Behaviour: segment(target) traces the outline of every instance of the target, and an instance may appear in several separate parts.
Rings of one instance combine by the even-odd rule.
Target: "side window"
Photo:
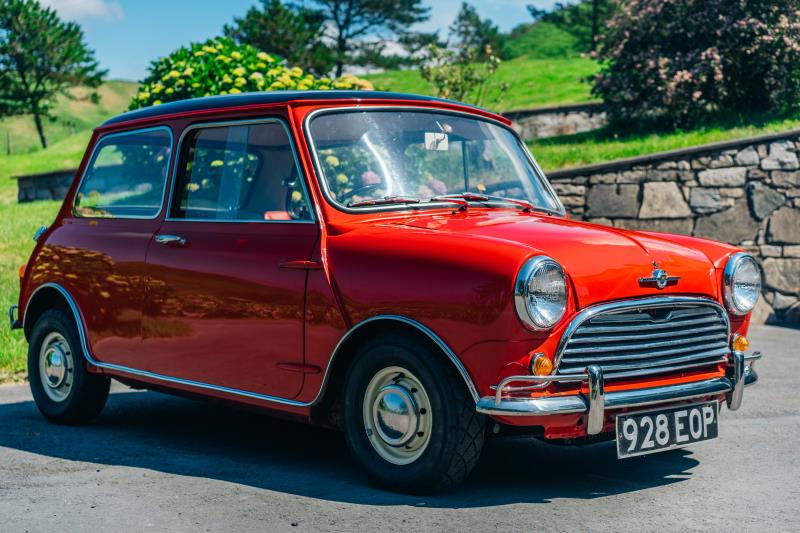
[[[278,122],[202,128],[190,131],[182,143],[182,153],[172,199],[170,217],[174,219],[250,221],[276,221],[307,220],[311,218],[309,204],[296,163],[292,146],[285,128]]]
[[[154,218],[160,211],[170,159],[171,145],[171,133],[166,129],[161,128],[120,134],[113,134],[99,140],[76,196],[73,212],[78,217],[130,218]]]

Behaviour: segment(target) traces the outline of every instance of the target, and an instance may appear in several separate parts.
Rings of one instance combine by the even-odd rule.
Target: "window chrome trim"
[[[350,214],[358,214],[376,212],[414,210],[423,210],[433,208],[452,208],[453,204],[449,202],[434,202],[422,204],[408,204],[355,208],[345,206],[334,200],[324,176],[315,144],[310,129],[311,121],[319,115],[326,114],[351,113],[355,111],[400,111],[421,112],[450,115],[469,118],[486,122],[496,125],[512,133],[545,190],[555,201],[560,210],[550,210],[546,208],[537,208],[559,216],[566,216],[566,210],[543,172],[515,130],[501,121],[473,113],[430,107],[407,105],[367,105],[332,107],[315,110],[308,114],[303,121],[303,131],[306,137],[307,147],[312,157],[314,169],[319,186],[327,203],[337,210]]]
[[[72,202],[71,214],[74,218],[95,220],[99,219],[108,220],[123,219],[154,220],[159,218],[164,209],[165,199],[172,166],[175,160],[175,149],[174,136],[171,128],[166,125],[160,125],[158,126],[114,132],[103,135],[96,140],[86,166],[78,182]],[[106,217],[102,216],[85,216],[81,215],[76,212],[76,202],[79,193],[89,171],[92,167],[98,154],[98,150],[105,141],[110,138],[128,135],[133,135],[145,132],[163,130],[165,130],[169,135],[170,156],[166,166],[166,172],[163,183],[162,188],[161,200],[158,211],[152,216],[133,216],[135,215]]]
[[[307,177],[300,163],[296,144],[291,131],[283,118],[278,116],[252,119],[204,122],[192,124],[185,127],[180,136],[176,148],[176,155],[172,170],[164,222],[232,223],[245,224],[275,224],[279,223],[304,224],[316,224],[314,204],[308,188]],[[223,127],[266,124],[277,123],[281,125],[288,138],[297,171],[307,203],[310,218],[305,220],[248,220],[171,218],[170,213],[181,160],[181,154],[186,135],[196,129],[209,129]]]
[[[662,296],[631,299],[594,305],[586,308],[573,317],[562,335],[557,348],[552,374],[556,374],[559,368],[562,357],[570,339],[577,329],[586,321],[599,314],[630,309],[659,307],[673,305],[679,306],[684,305],[703,305],[714,308],[719,311],[724,320],[727,332],[727,337],[730,338],[730,319],[724,307],[717,302],[708,298],[696,297]]]
[[[25,327],[27,313],[34,298],[39,291],[48,288],[57,290],[66,300],[73,314],[79,334],[80,343],[87,361],[95,367],[134,376],[170,383],[194,387],[294,407],[313,407],[322,400],[326,391],[334,361],[341,348],[356,331],[367,324],[381,320],[402,322],[415,328],[435,343],[452,362],[463,379],[474,401],[478,401],[479,395],[465,367],[455,354],[439,336],[422,324],[412,319],[397,315],[380,315],[363,320],[348,330],[337,343],[328,361],[319,390],[313,400],[306,402],[237,389],[165,375],[116,364],[102,362],[96,359],[88,344],[84,319],[75,301],[67,290],[57,283],[47,282],[36,288],[26,302],[25,313],[20,323]]]

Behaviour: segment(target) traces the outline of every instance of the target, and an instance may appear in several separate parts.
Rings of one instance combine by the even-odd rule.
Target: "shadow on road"
[[[272,419],[212,404],[172,397],[151,392],[113,393],[103,414],[91,425],[76,427],[47,424],[31,401],[0,405],[0,446],[49,457],[113,466],[140,468],[176,475],[217,480],[320,499],[358,504],[409,505],[442,508],[470,508],[517,503],[539,503],[561,498],[588,499],[633,491],[688,480],[688,470],[698,464],[689,451],[676,451],[618,462],[612,442],[576,448],[543,444],[531,439],[495,439],[488,443],[479,466],[466,483],[442,495],[415,497],[384,492],[369,485],[351,460],[340,433]]]

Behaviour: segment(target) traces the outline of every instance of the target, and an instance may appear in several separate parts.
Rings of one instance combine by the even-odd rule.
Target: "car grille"
[[[640,302],[629,302],[612,306],[607,311],[590,312],[582,318],[580,314],[567,331],[559,349],[558,375],[583,374],[588,365],[600,365],[606,379],[651,375],[715,365],[725,360],[730,352],[728,345],[729,327],[727,315],[721,307],[710,302],[653,305]]]

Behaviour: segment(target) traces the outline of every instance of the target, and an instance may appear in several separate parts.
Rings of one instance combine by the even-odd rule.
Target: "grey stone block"
[[[785,202],[785,197],[780,193],[758,182],[752,182],[747,185],[747,190],[748,200],[753,213],[757,219],[762,220],[768,216]]]
[[[780,141],[769,144],[769,156],[761,160],[761,168],[765,170],[796,169],[800,168],[800,162],[795,151],[793,142],[789,141]]]
[[[800,210],[788,207],[783,207],[777,211],[770,217],[769,222],[767,237],[768,242],[775,243],[800,244]]]
[[[767,286],[776,290],[782,293],[795,294],[800,294],[800,259],[786,259],[769,258],[763,261],[764,281]]]
[[[733,207],[706,217],[697,218],[694,234],[697,236],[734,244],[738,244],[742,242],[755,239],[759,229],[759,224],[751,215],[747,203],[743,198],[735,203]]]
[[[638,197],[639,193],[639,185],[623,185],[601,184],[592,186],[589,192],[587,202],[588,211],[587,213],[589,217],[619,217],[632,218],[637,216],[639,212],[640,202]]]
[[[774,185],[781,187],[796,187],[800,186],[800,171],[781,171],[777,170],[772,172],[771,173],[771,178]]]
[[[757,166],[760,161],[758,154],[755,148],[751,146],[739,151],[735,157],[736,164],[743,166]]]
[[[732,167],[730,168],[721,168],[705,170],[698,173],[698,178],[701,184],[705,186],[717,186],[732,187],[743,186],[747,178],[748,169],[745,167]]]
[[[644,183],[642,206],[638,216],[643,219],[664,218],[683,218],[691,216],[691,210],[685,200],[676,182],[663,182],[659,183]]]

